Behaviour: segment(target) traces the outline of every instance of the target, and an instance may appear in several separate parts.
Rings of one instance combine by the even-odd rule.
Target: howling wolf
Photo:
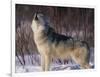
[[[34,35],[34,41],[37,47],[39,54],[40,52],[41,58],[41,66],[43,71],[48,71],[50,66],[50,61],[51,63],[52,58],[58,58],[63,59],[67,58],[68,59],[72,59],[81,66],[81,68],[87,69],[90,68],[89,62],[89,58],[90,54],[88,44],[84,41],[75,40],[71,37],[62,35],[55,32],[55,30],[51,27],[49,26],[51,25],[49,19],[48,21],[47,17],[42,14],[38,13],[39,14],[35,14],[33,20],[32,19],[32,23],[31,27]]]

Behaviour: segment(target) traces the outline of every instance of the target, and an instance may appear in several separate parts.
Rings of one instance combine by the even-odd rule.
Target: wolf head
[[[48,26],[49,24],[49,22],[47,17],[40,13],[35,13],[33,19],[31,27],[34,33],[35,32],[39,31],[38,32],[40,31],[45,30],[50,26]]]

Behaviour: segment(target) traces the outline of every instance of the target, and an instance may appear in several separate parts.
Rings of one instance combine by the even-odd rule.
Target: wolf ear
[[[37,13],[35,13],[34,16],[34,20],[38,20]]]

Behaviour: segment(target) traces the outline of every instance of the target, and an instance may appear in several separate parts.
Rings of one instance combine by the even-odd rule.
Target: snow
[[[36,66],[32,65],[34,66],[30,65],[25,65],[27,66],[16,66],[16,73],[20,73],[33,72],[40,72],[41,71],[41,67],[40,66]],[[77,64],[75,65],[55,65],[50,67],[50,71],[54,71],[63,70],[67,70],[76,69],[80,69],[80,68]]]
[[[20,73],[35,72],[40,72],[41,71],[40,62],[40,55],[39,54],[36,54],[32,55],[25,55],[24,60],[25,58],[25,65],[22,65],[17,57],[16,56],[15,65],[16,63],[15,67],[15,71],[16,73]],[[80,65],[76,64],[74,61],[70,60],[66,62],[66,60],[64,63],[64,60],[60,60],[59,62],[59,59],[55,59],[55,61],[54,59],[50,65],[50,71],[54,71],[65,70],[76,70],[80,69]],[[94,48],[90,48],[91,52],[90,59],[90,63],[89,63],[94,69]],[[21,62],[23,62],[22,57],[21,56],[17,56],[20,58]]]

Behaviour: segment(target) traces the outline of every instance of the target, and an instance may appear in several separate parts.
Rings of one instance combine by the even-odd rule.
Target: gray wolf
[[[67,58],[68,59],[72,59],[82,67],[80,68],[86,69],[90,68],[89,61],[89,57],[90,51],[89,53],[89,48],[88,44],[84,41],[75,40],[71,37],[70,36],[66,36],[56,33],[54,29],[51,27],[49,26],[51,25],[49,19],[48,21],[47,17],[42,14],[38,13],[34,15],[34,18],[33,18],[31,27],[34,35],[34,41],[37,47],[39,54],[40,52],[41,58],[41,66],[43,71],[48,71],[50,68],[50,63],[53,57],[54,58],[58,58],[63,59]]]

